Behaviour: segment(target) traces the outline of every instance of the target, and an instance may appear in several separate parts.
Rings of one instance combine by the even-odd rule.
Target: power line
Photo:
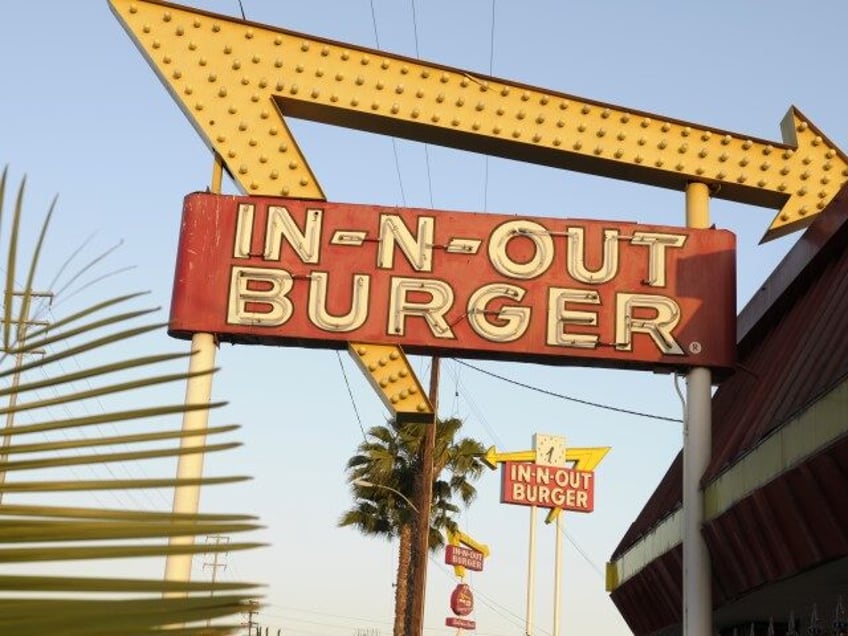
[[[490,77],[493,73],[494,48],[495,36],[495,0],[492,0],[491,28],[490,35],[489,67],[488,70]],[[489,155],[486,154],[484,162],[484,198],[483,207],[484,211],[488,209],[488,197],[489,175]]]
[[[397,177],[398,181],[402,205],[406,207],[406,198],[399,162],[397,143],[397,139],[393,136],[391,140]],[[379,37],[375,10],[373,0],[370,0],[370,8],[376,48],[381,51],[380,41]]]
[[[424,144],[426,170],[429,198],[429,206],[433,208],[433,191],[428,144]],[[415,6],[415,0],[410,1],[412,13],[413,28],[415,49],[415,54],[417,59],[420,59],[420,55],[417,18]]]
[[[457,363],[472,369],[480,373],[508,383],[552,397],[592,407],[620,413],[627,414],[650,419],[678,423],[682,423],[682,419],[648,413],[604,404],[570,396],[538,387],[509,378],[481,368],[461,360],[457,359],[452,359]]]
[[[364,440],[367,442],[367,438],[358,409],[355,402],[354,398],[346,372],[342,362],[341,357],[338,351],[336,351],[339,364],[348,393],[358,424]]]

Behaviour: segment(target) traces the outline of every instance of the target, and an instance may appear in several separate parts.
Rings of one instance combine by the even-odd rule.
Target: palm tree
[[[171,489],[185,481],[167,477],[118,477],[108,466],[150,466],[150,460],[180,456],[179,440],[186,434],[169,422],[189,409],[210,408],[206,405],[162,404],[150,399],[145,388],[185,382],[188,374],[161,368],[185,361],[186,353],[145,353],[136,357],[126,357],[132,340],[157,331],[164,336],[164,325],[148,322],[152,310],[133,308],[140,294],[122,295],[91,304],[68,316],[56,316],[56,302],[49,327],[34,325],[30,309],[37,310],[35,286],[37,265],[53,208],[48,214],[24,272],[17,263],[25,183],[21,184],[11,216],[0,341],[0,401],[8,405],[0,409],[4,422],[0,452],[0,608],[0,634],[98,635],[131,636],[159,633],[168,625],[173,636],[233,634],[239,627],[237,619],[225,624],[207,625],[212,619],[236,617],[255,593],[250,583],[218,583],[214,587],[204,582],[172,582],[123,575],[109,578],[90,574],[105,559],[162,559],[165,555],[210,552],[217,548],[204,545],[168,545],[168,537],[228,534],[256,529],[253,516],[220,514],[173,514],[169,511],[75,506],[66,499],[84,493],[147,493],[149,489]],[[12,573],[11,568],[40,568],[48,562],[74,563],[72,575],[67,567],[44,574]],[[110,478],[82,479],[73,471],[78,467],[105,468]],[[188,452],[222,451],[239,444],[229,442],[197,446]],[[188,433],[211,436],[236,430],[237,426],[221,426]],[[98,413],[74,408],[93,399],[105,405]],[[240,542],[218,546],[218,551],[251,548],[257,544]],[[241,481],[242,476],[200,479],[205,484]],[[0,175],[0,216],[4,206],[7,172]],[[77,369],[66,372],[61,361],[74,360]],[[87,283],[76,276],[77,291]]]
[[[427,425],[389,420],[385,426],[372,427],[347,464],[348,478],[354,498],[354,505],[341,516],[338,525],[354,527],[364,534],[398,540],[398,563],[395,591],[395,636],[401,636],[409,602],[409,577],[413,554],[413,535],[417,513],[411,502],[419,469],[419,449]],[[428,544],[432,551],[444,546],[443,530],[455,530],[457,526],[454,517],[461,509],[455,502],[456,497],[467,507],[477,495],[473,483],[483,472],[484,466],[480,459],[485,450],[482,444],[469,438],[456,439],[463,423],[458,418],[438,420],[433,458],[433,493]]]

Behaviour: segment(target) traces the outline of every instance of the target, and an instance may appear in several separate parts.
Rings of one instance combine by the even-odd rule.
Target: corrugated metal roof
[[[722,515],[705,525],[704,536],[712,558],[713,570],[713,603],[720,606],[739,597],[749,590],[783,579],[797,572],[848,554],[848,509],[845,505],[848,475],[843,467],[848,466],[848,439],[844,439],[820,454],[766,485]]]
[[[805,233],[738,318],[738,367],[734,376],[721,385],[713,398],[712,457],[702,483],[709,483],[787,421],[848,377],[848,190],[844,190]],[[718,606],[757,586],[833,556],[834,548],[848,552],[848,540],[835,529],[848,528],[848,512],[831,512],[829,521],[809,525],[797,522],[797,515],[812,514],[809,506],[825,511],[838,493],[843,500],[848,481],[844,471],[837,473],[839,459],[848,461],[848,456],[831,457],[828,450],[764,487],[706,525],[704,532],[714,564],[714,601]],[[613,593],[613,599],[636,633],[647,633],[680,619],[681,604],[675,601],[673,612],[661,611],[656,599],[672,596],[672,590],[657,588],[657,594],[649,594],[648,579],[656,586],[657,569],[666,570],[678,561],[673,555],[680,547],[657,559]],[[639,541],[651,528],[681,505],[682,455],[678,456],[614,552],[613,560]],[[633,603],[637,587],[653,597]],[[679,596],[680,570],[671,578]]]

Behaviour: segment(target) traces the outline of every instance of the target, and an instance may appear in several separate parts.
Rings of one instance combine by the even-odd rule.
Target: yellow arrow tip
[[[481,456],[481,461],[489,467],[490,469],[495,470],[497,469],[497,457],[496,459],[497,452],[495,446],[490,446],[486,451],[484,455]]]
[[[817,215],[824,211],[848,181],[848,157],[840,150],[796,108],[792,107],[782,121],[781,127],[785,143],[792,147],[782,152],[779,159],[783,162],[781,188],[789,197],[762,237],[761,243],[768,242],[809,226]]]

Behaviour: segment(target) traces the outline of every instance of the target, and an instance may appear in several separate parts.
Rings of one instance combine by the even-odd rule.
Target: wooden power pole
[[[438,388],[440,373],[440,357],[433,357],[430,377],[429,398],[433,412],[433,421],[426,428],[419,451],[419,470],[416,494],[417,521],[412,563],[411,600],[409,604],[405,631],[407,636],[423,636],[424,613],[429,545],[430,515],[432,497],[434,452],[438,414]]]

